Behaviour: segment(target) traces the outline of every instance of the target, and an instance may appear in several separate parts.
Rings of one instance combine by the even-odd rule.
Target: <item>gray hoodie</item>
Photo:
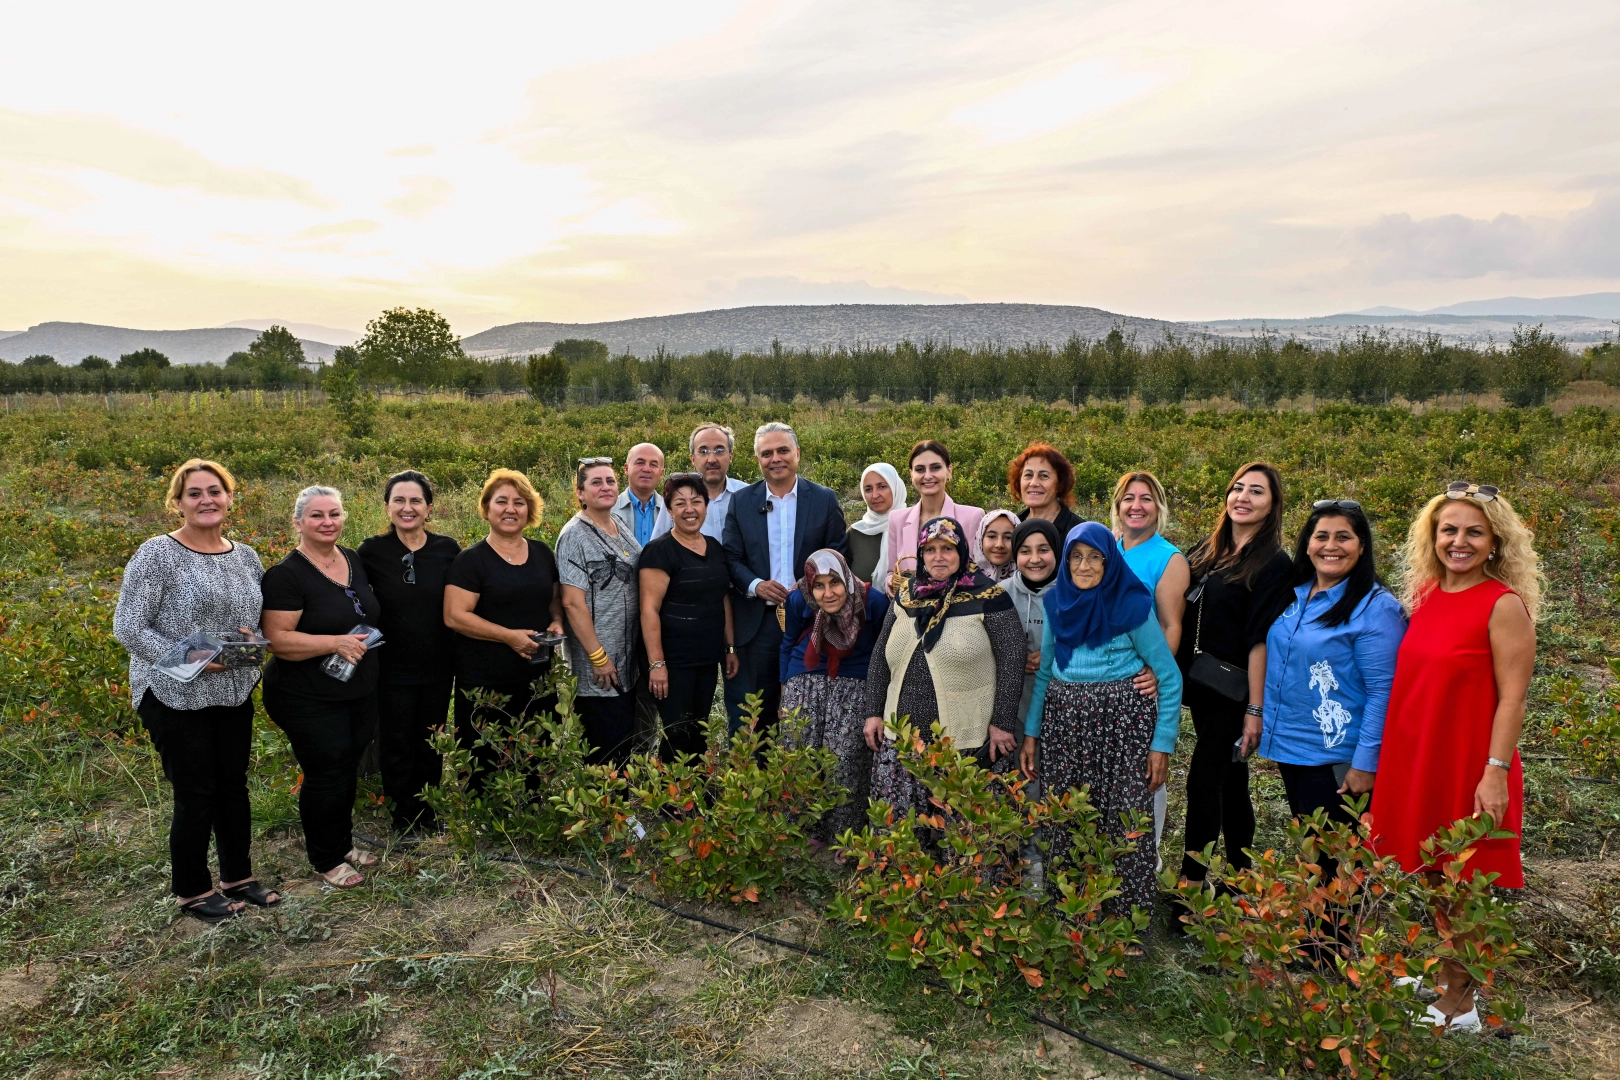
[[[1041,648],[1044,629],[1044,607],[1042,598],[1056,581],[1056,575],[1045,585],[1038,589],[1031,589],[1025,582],[1022,574],[1016,572],[1000,583],[1017,610],[1025,632],[1027,652],[1038,652]],[[1023,682],[1023,687],[1018,714],[1021,719],[1027,716],[1032,697],[1034,674],[1025,674]]]

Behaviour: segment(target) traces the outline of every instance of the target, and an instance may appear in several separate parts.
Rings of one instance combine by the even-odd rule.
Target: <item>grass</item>
[[[969,1009],[818,917],[837,879],[830,873],[754,910],[702,909],[824,950],[812,959],[695,925],[579,877],[487,858],[457,860],[439,843],[388,853],[366,888],[345,894],[317,888],[307,876],[292,789],[298,773],[281,734],[259,717],[251,768],[256,870],[289,890],[286,905],[212,929],[178,918],[168,896],[168,787],[128,705],[120,651],[107,634],[118,569],[139,541],[164,527],[158,505],[162,469],[197,450],[219,454],[247,479],[237,532],[270,560],[286,549],[285,508],[297,486],[322,478],[353,490],[354,537],[380,526],[375,482],[396,464],[424,462],[444,484],[440,527],[471,540],[476,481],[491,464],[521,464],[549,487],[548,532],[564,518],[560,466],[575,450],[619,449],[648,434],[678,446],[696,414],[628,406],[556,414],[524,404],[385,405],[386,440],[356,444],[335,435],[324,412],[199,401],[194,408],[21,414],[0,420],[0,1077],[952,1076],[973,1077],[1136,1075],[1127,1065],[1032,1024],[1016,990],[987,1012]],[[1526,741],[1528,885],[1518,915],[1537,957],[1512,975],[1530,1004],[1530,1035],[1450,1044],[1447,1077],[1614,1076],[1620,1019],[1620,893],[1615,880],[1620,785],[1578,781],[1550,744],[1546,687],[1561,673],[1592,674],[1597,657],[1620,653],[1614,602],[1618,423],[1610,413],[1474,413],[1419,422],[1389,409],[1340,410],[1280,419],[1244,414],[1127,417],[1123,412],[1038,410],[1007,404],[974,409],[798,410],[813,474],[843,488],[866,462],[934,429],[948,429],[965,501],[991,502],[1005,447],[1048,431],[1099,478],[1130,453],[1167,475],[1186,531],[1200,526],[1232,460],[1261,455],[1283,461],[1295,503],[1316,491],[1349,490],[1374,507],[1387,538],[1436,474],[1501,480],[1536,523],[1553,581]],[[1161,937],[1147,963],[1067,1022],[1185,1072],[1234,1078],[1256,1074],[1206,1038],[1201,1018],[1225,984],[1182,944]],[[1260,764],[1253,784],[1263,844],[1279,842],[1287,808],[1275,770]],[[1175,760],[1166,851],[1178,851],[1188,733]],[[380,807],[367,797],[357,811],[361,833],[386,835]],[[1569,543],[1578,544],[1583,577],[1574,578]],[[734,408],[739,429],[759,418]]]

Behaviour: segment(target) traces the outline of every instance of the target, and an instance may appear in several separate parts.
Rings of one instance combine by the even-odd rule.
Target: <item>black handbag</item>
[[[1194,657],[1187,674],[1189,679],[1229,699],[1240,702],[1247,702],[1249,695],[1248,672],[1243,669],[1201,651],[1201,620],[1204,603],[1204,590],[1210,575],[1206,574],[1199,582],[1197,588],[1198,613],[1195,634]]]

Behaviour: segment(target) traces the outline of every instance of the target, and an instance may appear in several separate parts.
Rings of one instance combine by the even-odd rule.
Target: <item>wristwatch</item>
[[[667,662],[663,660],[650,662],[650,669],[655,669],[664,668],[667,666]]]
[[[1512,762],[1492,757],[1487,757],[1487,764],[1493,766],[1510,771]]]

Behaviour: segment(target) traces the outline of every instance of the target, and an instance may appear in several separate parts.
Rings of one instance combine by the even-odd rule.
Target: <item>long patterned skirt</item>
[[[1140,694],[1129,680],[1095,683],[1068,683],[1054,679],[1048,686],[1039,741],[1039,765],[1044,791],[1063,792],[1073,788],[1088,788],[1091,803],[1101,816],[1101,826],[1107,834],[1118,838],[1127,834],[1126,820],[1133,811],[1147,815],[1148,831],[1136,839],[1136,849],[1117,860],[1116,868],[1122,879],[1122,895],[1108,903],[1108,915],[1125,915],[1134,905],[1151,915],[1157,891],[1154,875],[1156,856],[1151,839],[1153,798],[1147,787],[1146,765],[1157,717],[1156,701]],[[1067,847],[1067,835],[1053,835],[1050,859],[1058,861]]]
[[[784,714],[796,709],[803,715],[800,724],[784,724],[779,727],[782,745],[790,749],[801,745],[827,748],[837,757],[834,779],[849,792],[849,802],[830,811],[812,831],[814,838],[830,842],[849,829],[861,829],[866,821],[872,755],[864,740],[865,680],[840,677],[832,680],[823,673],[804,673],[789,679],[782,687],[781,703]]]

